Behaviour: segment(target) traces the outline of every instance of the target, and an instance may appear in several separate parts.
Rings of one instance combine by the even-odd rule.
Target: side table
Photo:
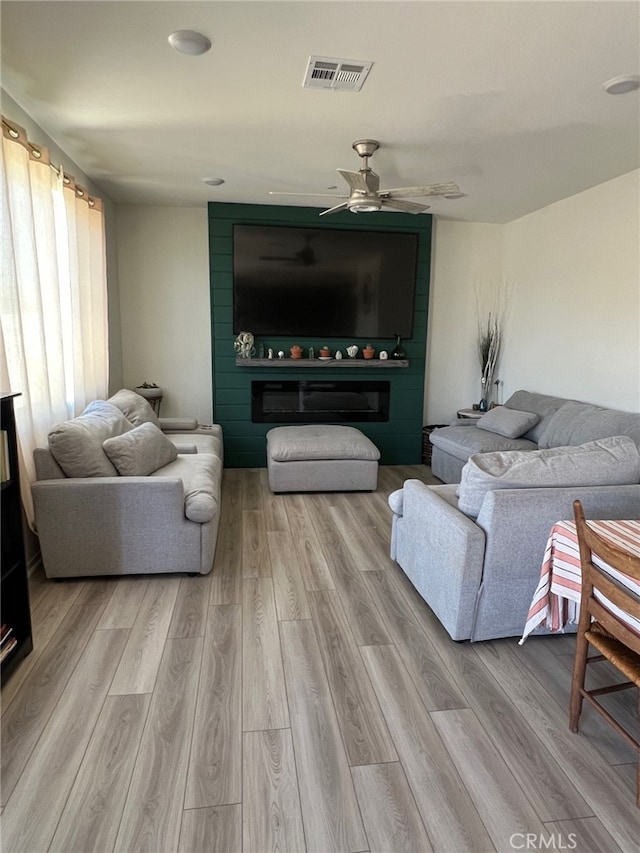
[[[475,409],[469,408],[462,408],[457,411],[457,419],[471,419],[476,420],[480,418],[485,413]]]
[[[161,388],[155,389],[136,387],[135,392],[144,397],[149,403],[154,411],[155,415],[159,417],[160,407],[163,397],[163,392]]]
[[[149,402],[153,409],[155,414],[159,417],[160,413],[160,407],[164,394],[160,393],[152,397],[147,397],[148,402]]]

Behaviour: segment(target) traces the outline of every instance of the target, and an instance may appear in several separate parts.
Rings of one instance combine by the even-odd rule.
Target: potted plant
[[[155,399],[163,395],[162,388],[155,383],[149,383],[145,381],[134,389],[139,395],[148,399]]]

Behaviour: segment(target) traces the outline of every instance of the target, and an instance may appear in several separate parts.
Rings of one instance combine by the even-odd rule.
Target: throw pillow
[[[476,427],[510,438],[518,438],[532,428],[539,421],[539,415],[532,412],[522,411],[506,408],[502,406],[497,406],[480,417],[476,423]]]
[[[88,405],[81,415],[71,420],[55,425],[49,433],[48,440],[50,452],[67,477],[117,476],[117,471],[103,450],[103,442],[107,439],[127,432],[134,428],[118,408],[105,401],[95,401]]]
[[[177,458],[178,452],[176,447],[154,424],[144,423],[124,434],[115,437],[109,438],[103,442],[103,449],[121,476],[146,476],[163,467]]]
[[[551,487],[566,487],[596,485],[626,485],[640,482],[640,455],[634,442],[626,436],[615,436],[575,446],[525,452],[519,451],[500,451],[472,455],[464,467],[459,488],[459,509],[468,516],[478,517],[486,492],[494,490]]]
[[[144,423],[152,423],[159,428],[160,422],[148,400],[133,391],[126,389],[122,389],[107,400],[112,404],[121,410],[124,415],[134,426],[138,426]]]
[[[538,444],[540,437],[543,433],[548,423],[558,409],[565,403],[567,399],[523,390],[519,390],[513,393],[504,403],[505,407],[521,411],[534,412],[539,415],[539,420],[532,429],[525,433],[524,437]],[[590,440],[594,436],[589,436],[586,440]]]

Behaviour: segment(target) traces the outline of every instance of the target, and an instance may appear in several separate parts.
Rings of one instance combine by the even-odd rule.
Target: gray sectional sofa
[[[461,420],[431,432],[433,474],[445,483],[459,483],[464,465],[472,454],[511,450],[531,451],[565,445],[576,445],[595,439],[616,435],[629,435],[640,444],[639,415],[605,408],[573,400],[520,390],[514,393],[502,407],[496,407],[477,420]],[[528,421],[521,415],[531,415]]]
[[[640,416],[572,401],[519,391],[508,400],[501,417],[492,416],[485,421],[512,435],[502,435],[472,423],[449,426],[432,432],[434,474],[450,483],[431,487],[417,480],[409,480],[388,499],[393,512],[391,554],[454,640],[481,640],[521,635],[539,576],[548,535],[555,521],[573,518],[572,501],[579,497],[589,518],[640,518]]]
[[[93,401],[78,418],[54,426],[49,433],[48,447],[34,450],[37,480],[32,486],[36,522],[44,568],[48,577],[65,577],[178,572],[207,574],[212,568],[220,516],[220,493],[223,464],[223,440],[220,425],[200,425],[193,419],[157,418],[147,400],[125,388],[105,401]]]

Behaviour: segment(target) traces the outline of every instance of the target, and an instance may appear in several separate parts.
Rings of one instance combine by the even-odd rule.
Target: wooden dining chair
[[[593,560],[594,555],[615,569],[640,581],[640,559],[602,537],[586,524],[582,503],[578,499],[573,504],[580,554],[582,581],[580,610],[570,698],[570,729],[577,733],[584,698],[588,701],[639,754],[637,774],[636,803],[640,809],[640,743],[637,731],[633,734],[621,725],[597,699],[599,695],[633,687],[640,688],[640,637],[601,604],[595,596],[596,592],[605,597],[621,610],[640,620],[640,598],[595,564]],[[607,659],[628,680],[591,690],[584,689],[587,664]],[[597,650],[597,654],[588,656],[589,644]],[[638,698],[638,712],[640,720],[640,692]]]

